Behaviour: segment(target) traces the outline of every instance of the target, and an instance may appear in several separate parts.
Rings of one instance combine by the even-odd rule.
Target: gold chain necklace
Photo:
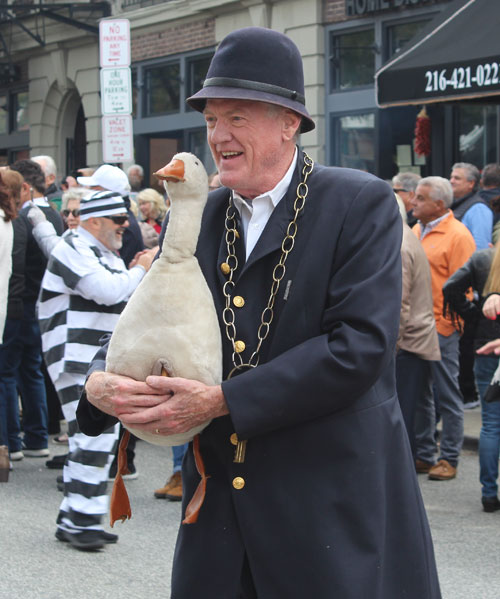
[[[223,286],[223,292],[225,299],[225,307],[222,313],[227,338],[231,342],[233,351],[232,356],[233,368],[229,374],[228,379],[232,377],[235,373],[244,369],[255,368],[259,362],[259,354],[263,341],[267,338],[274,315],[274,305],[279,288],[286,271],[285,263],[289,254],[293,249],[298,229],[297,222],[298,217],[304,207],[308,191],[307,180],[313,169],[314,162],[304,151],[304,166],[302,170],[302,178],[297,187],[294,205],[294,215],[287,228],[286,233],[281,245],[281,257],[273,269],[271,289],[267,304],[261,315],[261,321],[257,332],[258,342],[257,346],[245,364],[241,355],[244,348],[239,347],[236,338],[235,313],[231,306],[231,295],[235,285],[234,275],[238,267],[238,261],[235,251],[235,241],[238,236],[236,228],[236,209],[230,197],[225,220],[225,238],[227,249],[227,258],[223,266],[228,277]]]

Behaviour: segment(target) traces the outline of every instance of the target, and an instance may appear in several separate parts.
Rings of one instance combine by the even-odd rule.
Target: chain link
[[[235,344],[236,340],[235,313],[231,306],[231,293],[235,285],[234,276],[238,266],[238,261],[235,251],[235,241],[237,237],[236,226],[236,209],[230,197],[225,220],[227,254],[226,263],[229,268],[228,278],[223,287],[223,292],[225,299],[225,307],[222,314],[222,318],[225,325],[226,335],[233,347],[232,360],[234,368],[229,375],[229,379],[234,372],[246,368],[255,368],[259,362],[259,354],[262,344],[269,334],[274,315],[274,306],[281,282],[285,275],[286,270],[285,263],[289,254],[293,250],[298,229],[297,220],[305,205],[305,201],[309,191],[306,182],[314,167],[314,161],[304,152],[304,166],[302,170],[302,180],[298,184],[293,208],[294,216],[288,225],[286,233],[281,245],[281,257],[273,269],[270,293],[266,306],[261,315],[261,321],[257,331],[258,344],[246,364],[241,355],[236,351]]]

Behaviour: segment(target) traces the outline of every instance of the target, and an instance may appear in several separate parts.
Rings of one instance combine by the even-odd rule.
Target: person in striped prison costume
[[[74,414],[85,382],[88,366],[97,351],[101,337],[112,331],[126,302],[149,268],[155,251],[138,253],[128,270],[117,252],[121,248],[123,234],[128,224],[126,208],[122,197],[114,192],[100,191],[81,201],[80,212],[80,223],[75,232],[63,238],[53,250],[42,283],[39,305],[39,317],[45,361],[61,402],[69,433],[69,455],[63,470],[64,494],[57,520],[56,538],[82,550],[95,550],[117,540],[117,536],[103,531],[102,518],[108,510],[107,479],[118,436],[118,425],[111,427],[98,437],[89,437],[80,431]]]

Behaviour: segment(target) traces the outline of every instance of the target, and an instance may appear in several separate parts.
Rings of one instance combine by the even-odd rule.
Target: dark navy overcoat
[[[277,297],[270,333],[262,347],[260,365],[221,384],[231,416],[215,419],[201,435],[201,451],[209,477],[206,496],[197,524],[181,525],[175,553],[171,595],[173,599],[237,599],[243,561],[246,553],[259,599],[440,599],[440,594],[431,538],[395,389],[394,356],[401,302],[401,221],[392,190],[381,180],[360,171],[316,165],[308,181],[308,195]],[[277,206],[251,255],[245,263],[241,237],[237,243],[240,262],[233,294],[244,298],[244,306],[235,308],[237,339],[245,342],[247,359],[257,344],[257,330],[270,293],[273,269],[280,257],[282,240],[291,217],[302,164],[301,158],[287,194]],[[209,194],[196,253],[220,316],[224,305],[222,289],[226,277],[219,266],[227,259],[224,226],[229,191],[223,188]],[[96,435],[109,421],[96,418],[95,410],[82,397],[78,417],[83,432]],[[191,446],[183,463],[184,509],[199,483]],[[233,432],[248,440],[244,464],[233,463],[234,449],[230,439]],[[231,372],[231,348],[221,321],[224,349],[224,374]],[[237,476],[244,480],[243,488],[236,489],[232,483]],[[103,368],[98,359],[92,368]]]

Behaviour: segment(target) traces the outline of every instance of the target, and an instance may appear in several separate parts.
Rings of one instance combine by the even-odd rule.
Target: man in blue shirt
[[[480,179],[480,174],[478,169],[473,164],[467,163],[457,163],[453,165],[450,180],[453,189],[454,199],[453,203],[451,207],[455,217],[462,222],[470,231],[474,238],[477,250],[488,248],[492,237],[493,213],[487,204],[481,197],[477,191]]]

